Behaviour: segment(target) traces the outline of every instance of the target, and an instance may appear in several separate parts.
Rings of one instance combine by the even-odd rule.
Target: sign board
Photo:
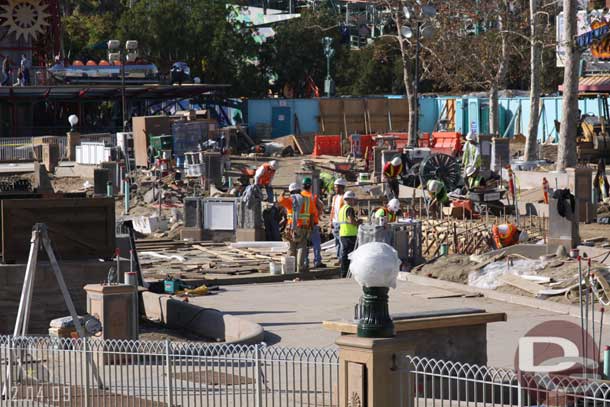
[[[582,53],[581,59],[585,61],[585,72],[603,72],[610,71],[610,11],[596,10],[586,11],[582,10],[577,13],[577,43],[586,50]],[[557,41],[556,50],[556,67],[565,67],[566,47],[566,42],[564,34],[564,18],[562,12],[556,18],[556,37]]]

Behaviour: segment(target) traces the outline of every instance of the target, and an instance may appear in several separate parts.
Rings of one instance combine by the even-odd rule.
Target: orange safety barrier
[[[457,208],[462,208],[465,212],[465,217],[469,218],[473,218],[473,213],[474,211],[473,204],[472,200],[467,199],[469,200],[453,200],[451,206]]]
[[[423,133],[421,137],[418,139],[418,147],[427,148],[429,148],[431,145],[431,137],[430,133]]]
[[[341,156],[341,135],[316,135],[314,141],[313,157],[314,156],[328,155],[333,156]]]
[[[396,137],[395,143],[398,150],[400,150],[408,146],[408,141],[409,137],[408,133],[402,132],[389,132],[384,134],[384,136],[391,136]]]
[[[462,134],[457,132],[433,132],[432,135],[433,139],[431,144],[432,148],[435,153],[440,153],[447,154],[453,156],[457,156],[461,152],[462,148]]]

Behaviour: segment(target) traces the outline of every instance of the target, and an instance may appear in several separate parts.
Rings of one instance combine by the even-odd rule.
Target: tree
[[[333,47],[335,54],[332,59],[331,68],[337,66],[337,62],[343,59],[346,53],[341,43],[341,38],[339,34],[339,23],[336,17],[326,8],[322,7],[315,10],[304,10],[300,18],[289,20],[274,26],[275,35],[264,44],[260,57],[261,65],[265,67],[269,74],[275,76],[275,90],[279,92],[289,91],[297,97],[308,95],[308,85],[312,80],[322,91],[326,70],[326,61],[323,50],[322,39],[327,36],[333,39]],[[336,70],[330,74],[336,76]]]
[[[556,165],[558,171],[564,170],[568,167],[575,166],[577,162],[576,145],[576,137],[578,121],[578,92],[580,52],[576,44],[575,39],[577,35],[577,0],[563,0],[564,36],[566,40],[565,48],[566,52],[565,61],[563,89],[562,112],[562,122],[560,128],[560,135],[558,149],[558,155]]]
[[[541,82],[540,78],[542,59],[542,45],[539,33],[540,31],[539,23],[540,19],[539,10],[539,0],[530,0],[530,42],[531,40],[530,52],[530,113],[528,129],[525,148],[525,161],[533,161],[537,159],[537,144],[538,126],[540,114],[540,92]]]
[[[123,13],[118,25],[117,36],[122,41],[134,39],[139,41],[140,54],[155,63],[162,72],[167,72],[173,62],[182,61],[188,63],[194,76],[199,76],[204,82],[230,84],[229,94],[235,96],[259,95],[264,92],[265,86],[261,70],[255,63],[260,48],[255,42],[250,29],[229,21],[229,10],[224,3],[212,0],[139,0],[132,8]]]

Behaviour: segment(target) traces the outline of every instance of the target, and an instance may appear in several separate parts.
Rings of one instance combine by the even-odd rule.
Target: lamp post
[[[327,62],[327,77],[326,75],[324,90],[325,88],[325,96],[330,97],[334,92],[334,82],[332,79],[330,71],[330,62],[336,51],[332,47],[332,43],[333,41],[331,37],[324,37],[322,40],[322,44],[324,48],[324,54],[326,58]]]
[[[414,29],[408,26],[401,27],[401,33],[405,38],[410,39],[415,35],[415,55],[413,89],[415,103],[412,107],[414,111],[415,122],[413,127],[415,135],[410,138],[410,147],[417,147],[417,142],[419,130],[419,86],[421,37],[428,38],[434,36],[434,29],[429,25],[424,25],[425,22],[435,17],[437,12],[434,6],[430,5],[423,5],[418,16],[414,18],[414,11],[405,6],[402,10],[406,21],[412,21],[415,25]]]
[[[78,124],[79,120],[77,115],[73,114],[68,117],[68,121],[71,127],[70,132],[75,132],[76,130],[76,125]]]
[[[395,249],[386,243],[372,242],[361,246],[351,254],[350,272],[363,289],[361,300],[357,332],[358,337],[377,338],[386,338],[395,336],[394,325],[389,313],[388,300],[389,287],[394,289],[401,262]]]
[[[111,64],[117,61],[120,61],[121,91],[122,115],[122,128],[124,132],[127,131],[127,122],[128,122],[126,105],[125,66],[126,62],[134,62],[137,57],[138,42],[134,40],[128,40],[125,44],[125,52],[122,51],[120,45],[120,41],[116,40],[109,40],[107,44],[109,52],[108,59]]]

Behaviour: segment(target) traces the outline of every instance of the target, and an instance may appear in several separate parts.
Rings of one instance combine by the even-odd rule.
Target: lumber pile
[[[234,248],[229,244],[221,243],[162,240],[143,240],[135,242],[144,276],[148,278],[163,278],[168,275],[180,274],[182,278],[201,278],[203,274],[230,275],[244,275],[262,272],[268,272],[270,262],[280,262],[282,256],[286,255],[286,251],[276,248],[266,248],[262,247],[250,248]]]

